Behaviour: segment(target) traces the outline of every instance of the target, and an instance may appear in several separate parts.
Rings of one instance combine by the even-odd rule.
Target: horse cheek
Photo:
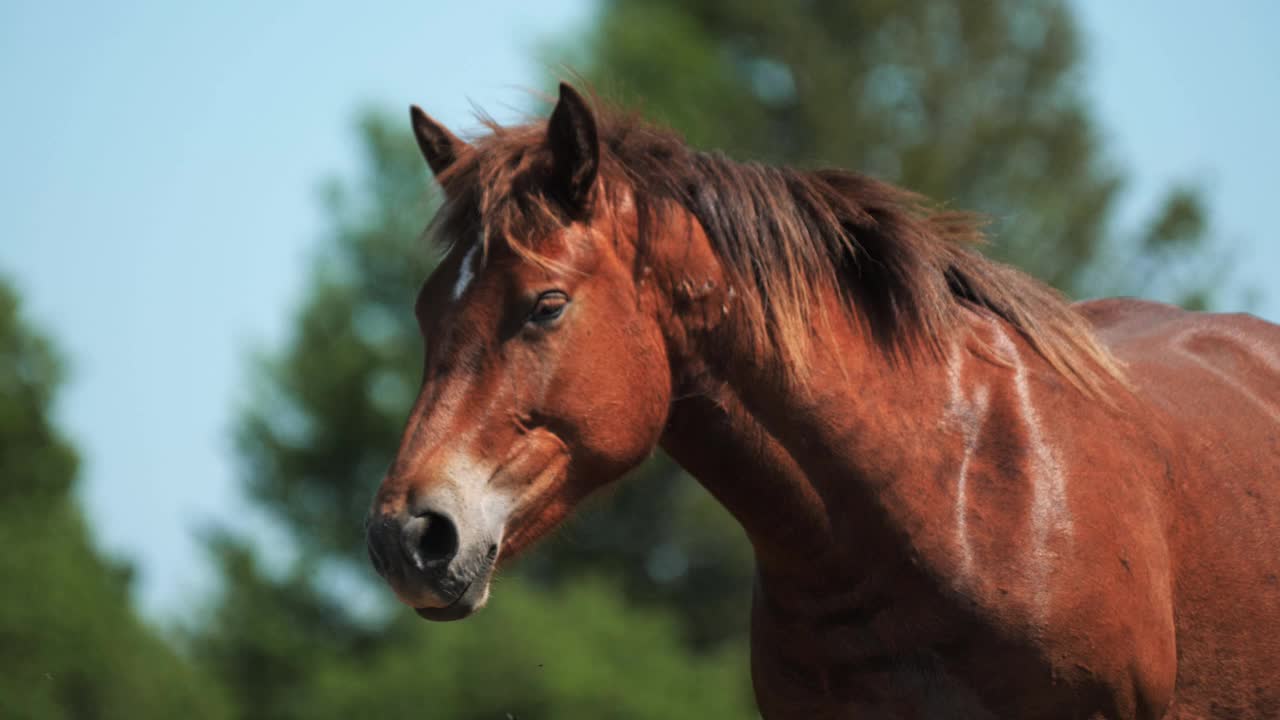
[[[583,398],[589,403],[584,415],[589,418],[585,432],[610,465],[609,472],[621,474],[646,458],[656,445],[665,422],[670,398],[670,378],[664,354],[653,333],[630,329],[610,335],[582,385],[588,389]]]

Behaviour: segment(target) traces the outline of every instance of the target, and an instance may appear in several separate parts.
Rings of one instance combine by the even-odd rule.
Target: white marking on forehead
[[[475,274],[476,256],[479,249],[484,243],[484,237],[483,232],[478,242],[472,245],[463,258],[453,290],[453,297],[455,301],[461,298],[474,278]]]

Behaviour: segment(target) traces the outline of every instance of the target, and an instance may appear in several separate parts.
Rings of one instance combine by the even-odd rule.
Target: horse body
[[[1264,718],[1280,713],[1280,328],[1246,316],[1203,315],[1139,301],[1108,300],[1069,307],[1045,287],[964,247],[964,222],[917,208],[911,196],[857,175],[744,166],[690,151],[669,135],[611,117],[599,119],[575,92],[565,86],[549,124],[502,130],[473,147],[414,111],[419,143],[449,196],[441,232],[456,248],[424,288],[417,309],[428,347],[423,388],[396,461],[376,496],[368,531],[371,556],[399,597],[429,619],[461,619],[485,603],[492,570],[550,529],[588,492],[620,475],[659,443],[741,522],[754,547],[758,565],[751,622],[753,682],[765,717],[972,718]]]
[[[1280,327],[1251,316],[1191,313],[1152,303],[1101,301],[1085,304],[1083,309],[1097,324],[1101,337],[1129,367],[1142,405],[1142,426],[1162,429],[1161,457],[1167,468],[1165,477],[1149,479],[1161,489],[1172,572],[1172,603],[1177,622],[1178,673],[1174,717],[1280,717],[1280,494]]]
[[[1277,709],[1277,635],[1280,596],[1276,591],[1280,437],[1280,328],[1247,317],[1201,315],[1137,301],[1102,301],[1080,307],[1138,379],[1134,394],[1114,408],[1063,390],[1060,376],[996,319],[973,317],[975,344],[954,348],[945,372],[868,368],[869,379],[838,366],[813,382],[832,397],[794,399],[760,396],[771,384],[741,377],[755,407],[747,408],[728,386],[675,410],[665,447],[733,511],[756,540],[760,563],[753,615],[753,665],[762,710],[781,717],[1166,717],[1270,717]],[[691,442],[688,427],[723,428],[725,437]],[[777,517],[805,517],[803,530],[777,528]],[[1000,364],[985,356],[1002,345],[1017,354]]]

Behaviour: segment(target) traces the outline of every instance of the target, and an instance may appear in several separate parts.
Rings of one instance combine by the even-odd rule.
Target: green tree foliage
[[[1096,262],[1122,259],[1148,262],[1151,249],[1189,251],[1205,237],[1200,198],[1183,188],[1173,189],[1149,227],[1173,232],[1124,232],[1115,227],[1115,211],[1124,176],[1106,155],[1083,85],[1081,39],[1068,5],[1056,0],[969,0],[949,3],[812,1],[785,8],[767,0],[612,0],[580,51],[567,56],[595,85],[679,129],[697,147],[722,150],[736,157],[805,165],[855,168],[911,188],[955,207],[980,211],[992,218],[993,252],[1077,296],[1113,290],[1174,296],[1180,290],[1127,275],[1122,288],[1098,287]]]
[[[49,343],[21,319],[16,293],[0,281],[0,549],[0,709],[0,718],[209,718],[225,716],[227,707],[217,690],[136,616],[129,603],[128,568],[103,557],[94,550],[82,515],[73,495],[78,459],[70,444],[51,423],[51,405],[61,378],[60,365]]]
[[[245,409],[236,434],[250,493],[289,528],[304,554],[338,557],[364,568],[363,520],[374,492],[398,445],[399,435],[419,385],[422,345],[412,310],[417,291],[437,259],[421,238],[435,206],[424,161],[407,130],[407,121],[370,115],[359,127],[368,171],[359,186],[332,183],[326,190],[331,236],[312,269],[307,300],[294,321],[293,337],[285,353],[258,359],[253,403]]]
[[[599,716],[606,701],[635,716],[738,715],[751,571],[750,546],[728,516],[693,482],[660,457],[592,500],[572,523],[502,579],[489,610],[459,626],[426,625],[401,610],[388,621],[360,621],[342,592],[326,591],[319,569],[340,567],[359,584],[377,587],[364,556],[361,520],[393,452],[419,382],[422,349],[410,307],[435,258],[420,237],[434,207],[426,169],[398,113],[393,121],[372,115],[361,127],[366,165],[359,182],[335,184],[328,192],[329,232],[287,348],[258,360],[252,398],[236,434],[249,487],[257,500],[287,528],[301,556],[283,577],[264,572],[236,543],[214,543],[229,585],[193,641],[201,656],[230,687],[245,715],[282,717],[427,707],[435,697],[443,707],[543,717]],[[1129,292],[1203,302],[1205,221],[1196,192],[1177,188],[1144,228],[1118,228],[1115,211],[1124,177],[1106,155],[1081,84],[1080,39],[1066,5],[1046,0],[807,2],[783,4],[761,0],[614,0],[604,3],[587,36],[562,39],[553,54],[579,70],[600,91],[676,128],[698,147],[765,161],[858,168],[992,218],[993,252],[1076,295]],[[697,676],[703,692],[693,692],[673,667]]]
[[[754,714],[744,653],[728,647],[713,655],[687,656],[676,620],[658,611],[635,611],[607,582],[586,578],[555,593],[533,588],[515,578],[499,585],[503,601],[464,623],[429,624],[404,611],[388,622],[354,623],[341,603],[318,590],[306,571],[295,572],[284,579],[273,579],[258,567],[247,549],[223,538],[216,543],[227,587],[195,642],[196,650],[216,676],[235,693],[242,718],[288,718],[417,717],[458,719],[547,718],[590,718],[661,719],[677,717],[748,718]]]

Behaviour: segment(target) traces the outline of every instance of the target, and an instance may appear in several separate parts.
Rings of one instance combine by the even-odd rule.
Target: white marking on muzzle
[[[445,473],[449,480],[448,486],[442,489],[441,495],[448,497],[453,511],[458,514],[457,522],[480,522],[486,529],[499,528],[504,524],[516,500],[509,492],[496,491],[487,484],[496,469],[491,464],[479,461],[464,454],[456,454],[444,461]]]

